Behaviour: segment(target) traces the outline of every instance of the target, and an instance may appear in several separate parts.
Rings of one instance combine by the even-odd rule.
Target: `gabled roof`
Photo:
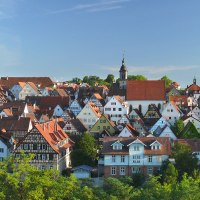
[[[165,100],[165,82],[162,80],[128,80],[127,83],[126,95],[126,99],[130,101],[133,100]]]
[[[96,105],[96,104],[92,102],[88,102],[88,106],[89,105],[91,109],[98,118],[101,117],[101,113],[99,109]],[[86,103],[86,105],[87,105],[87,104]]]
[[[30,122],[30,118],[26,118],[22,117],[15,119],[17,118],[9,117],[3,117],[0,121],[0,130],[5,129],[7,131],[28,131],[29,129]]]
[[[12,113],[12,115],[16,116],[20,116],[24,113],[25,105],[26,107],[26,102],[22,101],[12,101],[14,102],[10,102],[4,103],[1,107],[0,105],[0,110],[7,109],[9,109]]]
[[[41,88],[46,87],[52,87],[54,85],[52,80],[48,77],[1,77],[0,82],[1,85],[4,85],[8,87],[8,88],[12,88],[11,87],[19,82],[32,82],[37,85],[40,85]]]
[[[62,109],[68,107],[69,105],[69,96],[63,96],[65,97],[59,96],[30,96],[26,97],[26,102],[30,102],[30,103],[38,105],[41,111],[45,111],[50,109],[48,108],[54,109],[57,105],[61,106]]]
[[[70,122],[78,132],[83,133],[86,131],[87,131],[87,129],[82,122],[78,119],[71,119]]]
[[[139,143],[145,146],[146,146],[140,139],[136,138],[136,139],[126,146],[130,146],[130,145]]]
[[[36,124],[35,127],[39,132],[45,139],[52,148],[52,149],[58,153],[61,149],[62,150],[66,148],[69,148],[72,144],[73,142],[58,124],[55,119],[51,121],[41,124]],[[58,144],[64,140],[68,139],[70,141],[62,146]]]
[[[182,96],[169,96],[169,101],[172,102],[173,102],[178,105],[178,104],[180,105],[183,104],[181,105],[186,105],[187,107],[188,103],[187,99],[188,97],[184,95],[180,95]]]
[[[192,91],[199,91],[200,90],[200,86],[196,85],[197,84],[194,84],[190,85],[187,89],[187,90]]]
[[[138,138],[130,137],[104,137],[103,140],[103,148],[101,152],[103,154],[114,155],[118,155],[129,154],[129,146],[135,141],[139,141],[139,142],[144,144],[144,154],[149,155],[170,155],[171,153],[171,148],[170,139],[166,137],[158,137],[160,138],[152,137],[142,137]],[[124,145],[122,149],[120,150],[114,150],[111,146],[111,144],[118,140]],[[162,146],[160,150],[152,150],[150,144],[151,144],[155,141],[158,141]]]

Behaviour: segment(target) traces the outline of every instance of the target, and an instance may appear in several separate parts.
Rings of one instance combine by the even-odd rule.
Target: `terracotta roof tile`
[[[11,87],[19,82],[32,82],[37,85],[39,85],[42,87],[40,88],[47,87],[52,87],[54,84],[52,80],[48,77],[1,77],[0,82],[0,84],[9,87],[7,88],[11,88]]]
[[[165,82],[162,80],[129,80],[128,82],[127,80],[127,85],[126,96],[127,100],[165,100]]]

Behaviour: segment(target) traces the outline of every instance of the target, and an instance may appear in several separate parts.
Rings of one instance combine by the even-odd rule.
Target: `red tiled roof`
[[[130,137],[104,137],[103,140],[103,148],[101,153],[104,154],[119,154],[117,155],[124,154],[128,154],[129,152],[129,150],[128,145],[138,139],[139,140],[147,146],[144,146],[144,154],[149,155],[170,155],[171,153],[171,148],[170,139],[166,137],[136,137],[138,138]],[[123,146],[122,150],[114,150],[111,145],[116,141],[120,141],[124,146]],[[161,145],[161,149],[159,150],[152,150],[150,146],[154,141],[158,141]]]
[[[165,81],[161,80],[129,80],[127,82],[126,99],[129,100],[165,100]]]
[[[72,143],[73,143],[68,136],[58,124],[55,119],[51,121],[41,124],[36,124],[35,127],[41,134],[52,148],[57,152],[61,151],[59,150],[61,149],[70,147]],[[69,139],[69,143],[64,144],[64,145],[59,147],[59,143],[65,140],[65,139]]]
[[[11,87],[19,82],[32,82],[37,85],[40,85],[41,88],[46,87],[50,87],[54,85],[52,80],[48,77],[1,77],[0,81],[0,85],[4,85],[8,87],[8,88],[12,88]]]
[[[189,104],[188,103],[187,100],[188,97],[183,95],[181,96],[169,96],[169,101],[174,102],[176,104],[180,104],[181,103],[185,105]]]
[[[198,85],[194,84],[190,85],[187,89],[188,90],[195,91],[199,91],[200,89],[200,87]]]

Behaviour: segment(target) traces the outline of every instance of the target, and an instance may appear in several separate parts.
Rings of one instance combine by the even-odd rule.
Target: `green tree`
[[[147,78],[145,76],[141,75],[128,75],[128,80],[147,80]]]
[[[120,199],[127,200],[132,199],[134,192],[133,190],[134,188],[128,184],[124,183],[118,179],[110,177],[105,180],[103,188],[106,193],[116,198],[116,199]]]
[[[194,171],[197,169],[198,169],[198,160],[194,154],[192,154],[192,150],[191,150],[190,146],[189,146],[185,144],[176,143],[173,148],[172,152],[172,156],[175,160],[175,166],[178,172],[179,177],[179,181],[181,179],[184,173],[186,173],[190,176],[192,176]]]
[[[164,76],[160,79],[165,81],[165,86],[168,86],[166,87],[170,86],[173,81],[170,79],[165,75],[166,76]]]
[[[81,138],[80,141],[77,142],[74,150],[72,153],[71,157],[72,163],[73,166],[77,166],[83,164],[92,165],[92,166],[94,165],[97,158],[97,153],[98,147],[96,144],[94,137],[87,133],[84,133]]]
[[[189,138],[187,139],[196,138],[200,138],[200,134],[197,129],[195,125],[191,122],[188,122],[188,123],[184,129],[183,131],[182,138]]]
[[[177,182],[178,172],[175,167],[172,163],[168,163],[166,170],[163,172],[163,181],[168,184],[175,184]]]
[[[114,75],[112,74],[108,74],[106,79],[104,80],[107,82],[111,84],[114,82]]]
[[[200,192],[199,187],[200,189],[199,183],[200,185],[200,181],[199,177],[194,179],[195,178],[189,177],[185,174],[184,174],[181,182],[177,184],[172,188],[171,197],[170,199],[188,200],[199,200],[200,198]]]
[[[83,83],[88,83],[89,79],[89,77],[88,76],[84,76],[83,79]]]
[[[179,138],[180,138],[180,134],[181,132],[184,128],[184,124],[182,119],[178,119],[172,127],[172,129],[175,135]]]
[[[77,84],[82,82],[82,80],[80,78],[76,77],[74,78],[73,78],[71,82],[76,83]]]

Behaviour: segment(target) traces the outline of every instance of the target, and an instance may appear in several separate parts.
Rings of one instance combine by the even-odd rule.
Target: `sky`
[[[118,79],[123,52],[129,75],[135,75],[140,74],[144,75],[149,79],[159,79],[166,74],[171,79],[180,83],[182,87],[191,84],[195,75],[197,79],[197,83],[200,83],[200,0],[0,0],[0,76],[49,76],[54,80],[63,81],[78,77],[82,78],[87,75],[95,75],[105,79],[108,74],[114,74]]]

